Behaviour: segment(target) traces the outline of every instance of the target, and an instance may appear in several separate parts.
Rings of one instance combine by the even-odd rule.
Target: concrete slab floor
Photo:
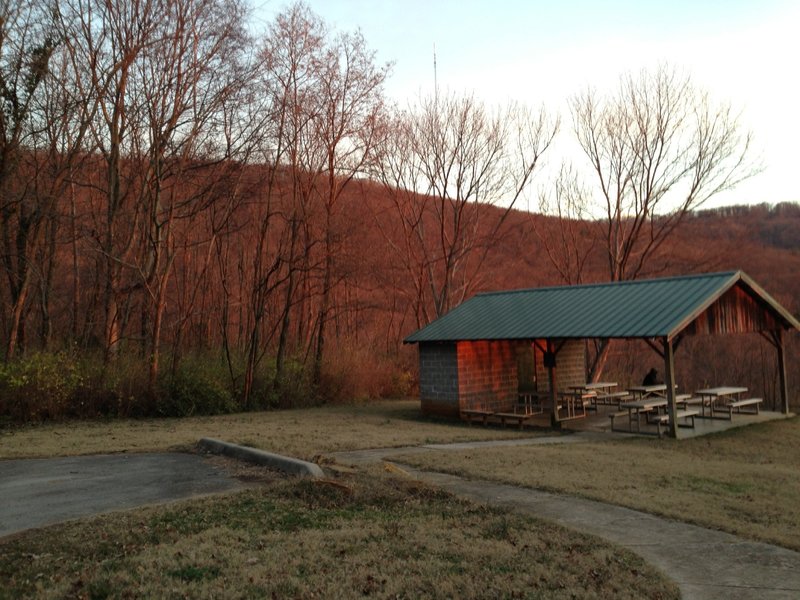
[[[695,418],[695,428],[679,427],[679,438],[686,438],[697,437],[742,427],[758,423],[790,418],[796,415],[770,411],[762,411],[758,414],[734,413],[732,419],[722,418],[721,414],[714,418]],[[584,417],[563,421],[561,425],[563,430],[569,432],[611,432],[609,414],[620,412],[616,407],[600,406],[597,411],[591,411]],[[627,424],[627,418],[616,421],[614,433],[620,433],[624,435],[645,435],[650,436],[657,435],[657,427],[643,422],[640,433],[635,430],[631,432],[623,431]],[[538,417],[527,422],[532,426],[543,427],[549,427],[549,415],[546,417]]]

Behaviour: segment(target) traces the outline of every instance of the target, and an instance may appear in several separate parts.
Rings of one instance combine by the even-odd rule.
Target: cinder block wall
[[[556,358],[556,382],[558,391],[566,391],[572,385],[580,385],[586,382],[586,369],[585,344],[583,340],[567,340],[559,351]],[[539,391],[550,391],[548,370],[543,363],[543,353],[537,349],[536,356],[536,368]],[[539,344],[544,347],[546,341],[542,340]]]
[[[474,342],[458,342],[458,376],[460,404],[462,409],[476,409],[497,412],[512,411],[517,401],[518,393],[517,360],[517,341],[472,341]]]
[[[422,413],[447,416],[459,416],[459,376],[456,343],[419,343],[419,384]]]

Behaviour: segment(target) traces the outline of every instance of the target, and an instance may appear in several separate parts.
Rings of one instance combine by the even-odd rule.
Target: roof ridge
[[[730,277],[743,274],[741,270],[733,270],[709,273],[702,273],[672,276],[657,278],[601,282],[578,284],[568,284],[556,286],[551,286],[523,288],[508,290],[496,290],[476,293],[473,297],[483,296],[500,295],[558,290],[581,288],[592,288],[618,286],[635,285],[656,282],[661,282],[699,278],[723,277]]]

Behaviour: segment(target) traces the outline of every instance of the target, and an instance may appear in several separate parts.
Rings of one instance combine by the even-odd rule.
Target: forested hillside
[[[140,283],[149,254],[145,238],[124,266],[119,294],[119,356],[105,368],[118,394],[147,399],[147,372],[152,344],[154,302],[162,298],[161,344],[165,358],[157,394],[174,392],[183,368],[202,380],[197,370],[211,371],[215,386],[230,386],[231,397],[241,397],[247,352],[258,336],[252,408],[412,392],[416,374],[416,348],[402,345],[403,338],[433,317],[419,289],[426,279],[416,280],[396,207],[381,184],[359,179],[347,185],[335,212],[329,215],[321,202],[307,202],[301,218],[292,219],[290,179],[260,167],[214,170],[213,182],[200,170],[191,175],[197,181],[171,193],[189,198],[173,218],[170,233],[170,276],[161,290]],[[98,246],[100,216],[90,184],[74,188],[60,234],[40,257],[37,271],[49,275],[36,285],[24,310],[20,354],[31,357],[44,349],[72,365],[63,354],[88,356],[101,365],[105,357],[103,297],[107,292],[107,264]],[[800,313],[800,205],[733,207],[692,213],[655,257],[642,277],[743,269],[792,312]],[[545,246],[565,225],[555,217],[482,205],[473,214],[477,248],[460,278],[455,304],[479,291],[564,284]],[[328,257],[332,263],[332,282],[328,302],[329,336],[326,342],[322,383],[314,392],[307,368],[316,349],[325,267]],[[758,362],[750,367],[759,372],[772,367],[759,347],[756,358],[730,356],[742,349],[726,340],[713,340],[702,361],[716,370],[735,372],[743,361]],[[607,367],[634,378],[657,358],[622,344]],[[581,282],[608,281],[606,258],[600,248],[588,249]],[[115,398],[116,407],[88,403],[99,411],[143,412],[187,410],[180,406],[144,407]],[[288,374],[282,391],[275,388],[275,358],[282,350]],[[130,233],[141,216],[136,209],[120,212],[120,221]],[[319,239],[326,227],[330,227],[334,253],[329,257]],[[271,177],[278,182],[269,207],[265,205],[263,191]],[[257,265],[259,248],[272,259],[267,268]],[[203,202],[191,202],[193,191],[204,188]],[[603,226],[596,221],[572,224],[579,229]],[[433,248],[440,230],[426,228]],[[791,337],[790,358],[797,350],[796,336]],[[132,234],[114,242],[130,245]],[[8,314],[4,314],[3,332],[9,331]]]

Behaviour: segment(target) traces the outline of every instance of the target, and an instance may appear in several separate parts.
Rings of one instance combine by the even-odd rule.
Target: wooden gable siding
[[[717,334],[755,332],[779,329],[781,326],[771,313],[749,293],[739,285],[735,285],[726,292],[706,310],[684,329],[684,333],[692,335],[699,334]]]

